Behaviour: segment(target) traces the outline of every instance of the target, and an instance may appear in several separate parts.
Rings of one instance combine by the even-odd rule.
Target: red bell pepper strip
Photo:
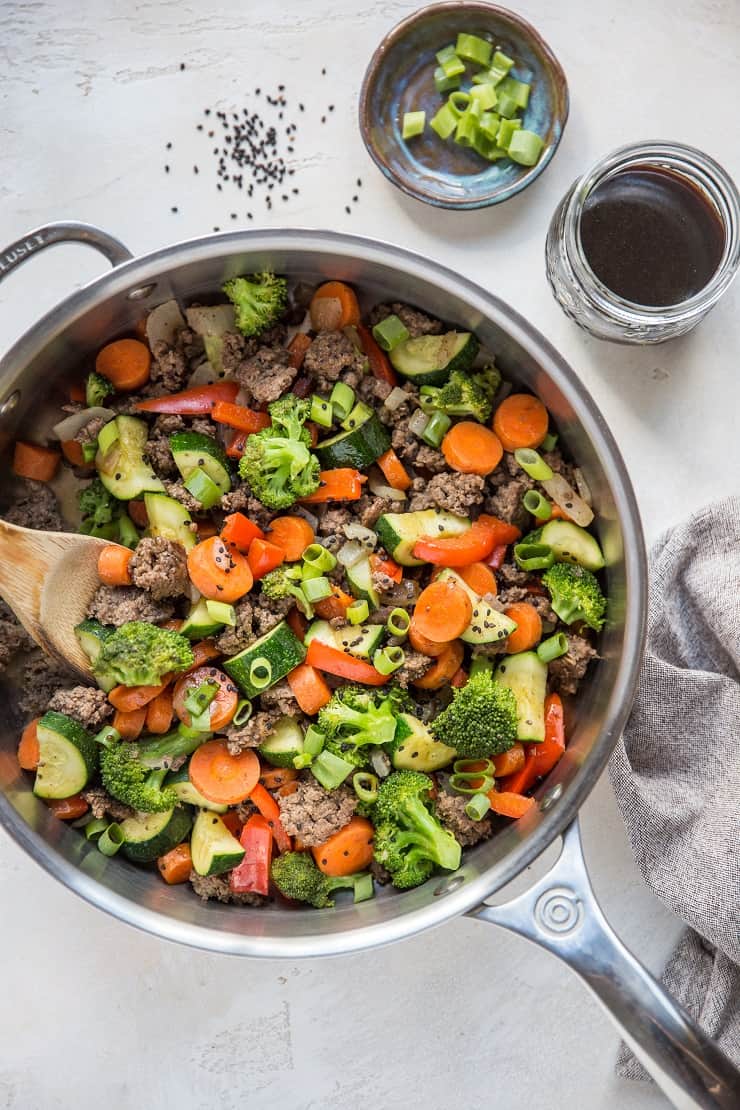
[[[320,472],[320,485],[314,493],[299,499],[303,503],[321,503],[333,500],[358,500],[362,494],[362,485],[368,479],[357,470],[352,468],[338,468]]]
[[[403,577],[403,573],[402,569],[393,559],[387,558],[383,558],[375,553],[371,553],[369,559],[371,571],[385,574],[392,579],[395,583],[400,584]]]
[[[469,565],[474,562],[487,560],[496,545],[512,542],[520,537],[520,531],[512,525],[492,517],[483,515],[476,520],[467,531],[459,535],[447,537],[421,537],[414,546],[413,553],[414,557],[430,563],[452,567]]]
[[[250,546],[247,556],[247,560],[255,580],[260,579],[284,562],[285,556],[283,550],[267,540],[255,537]]]
[[[291,851],[292,847],[292,842],[290,837],[286,832],[281,822],[279,805],[264,786],[258,783],[249,795],[249,799],[257,808],[262,817],[267,821],[280,853]]]
[[[501,816],[518,819],[536,805],[535,799],[531,797],[525,797],[516,793],[491,790],[488,795],[492,811]]]
[[[534,786],[537,780],[550,772],[562,756],[565,750],[564,718],[562,700],[558,694],[554,693],[547,696],[545,703],[545,740],[541,743],[525,744],[525,763],[521,770],[500,780],[502,786],[506,791],[517,794],[523,794]]]
[[[151,398],[137,403],[135,407],[140,411],[157,413],[191,415],[198,414],[210,414],[218,402],[234,402],[239,390],[238,382],[220,381],[208,385],[195,387],[178,393]]]
[[[214,421],[250,434],[255,433],[269,426],[271,422],[269,414],[265,412],[259,412],[244,406],[224,401],[219,401],[214,405],[210,415]]]
[[[251,433],[236,431],[231,439],[228,443],[225,450],[226,455],[231,458],[240,459],[244,452],[247,439]]]
[[[257,538],[264,539],[265,535],[262,529],[241,512],[235,512],[225,517],[223,526],[221,530],[221,538],[228,544],[236,546],[242,553],[246,554],[253,540]]]
[[[309,645],[305,661],[308,664],[328,673],[353,681],[368,685],[380,686],[389,681],[389,676],[382,675],[371,664],[355,658],[340,650],[321,643],[314,639]]]
[[[268,823],[262,815],[254,814],[242,828],[240,842],[246,853],[241,862],[231,871],[229,881],[230,889],[236,893],[256,893],[267,897],[269,886],[273,834]]]
[[[494,570],[500,569],[506,558],[508,547],[506,544],[497,544],[494,548],[490,556],[486,561],[486,564]]]
[[[461,666],[455,673],[450,681],[450,685],[455,688],[461,688],[465,686],[468,680],[468,674]]]
[[[398,378],[388,358],[378,345],[371,332],[365,325],[359,324],[357,328],[364,352],[367,357],[371,372],[375,378],[395,387],[398,383]]]

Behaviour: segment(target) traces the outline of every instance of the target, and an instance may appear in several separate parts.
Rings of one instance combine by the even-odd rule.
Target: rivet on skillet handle
[[[482,905],[468,914],[520,934],[564,961],[589,987],[609,1013],[627,1043],[674,1105],[682,1110],[736,1110],[740,1105],[740,1072],[627,949],[608,924],[592,891],[583,855],[577,819],[563,834],[561,855],[549,872],[523,894],[499,906]]]
[[[117,238],[91,225],[70,221],[55,223],[43,226],[32,231],[22,238],[0,251],[0,283],[4,280],[11,272],[41,250],[53,245],[77,242],[93,247],[105,256],[114,267],[131,259],[133,255]]]

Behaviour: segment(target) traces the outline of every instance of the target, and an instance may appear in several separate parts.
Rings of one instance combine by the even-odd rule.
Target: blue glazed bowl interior
[[[537,32],[516,15],[490,5],[446,3],[419,11],[400,24],[382,43],[368,67],[360,101],[360,122],[367,149],[383,173],[404,191],[422,201],[449,208],[477,208],[501,202],[526,187],[543,171],[557,148],[568,114],[567,80],[559,64]],[[546,143],[539,161],[534,167],[521,166],[506,159],[487,164],[478,154],[455,143],[452,138],[443,142],[428,124],[447,96],[437,93],[433,78],[436,52],[453,41],[460,30],[486,38],[516,61],[511,75],[532,85],[528,107],[522,115],[522,126],[538,133]],[[403,113],[425,109],[427,125],[423,134],[405,142],[401,136]],[[481,67],[468,65],[463,84]]]

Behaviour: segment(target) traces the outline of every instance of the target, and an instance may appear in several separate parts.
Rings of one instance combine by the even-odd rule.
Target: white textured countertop
[[[48,220],[77,219],[101,225],[139,253],[191,236],[245,225],[246,204],[217,192],[198,123],[205,106],[227,109],[248,105],[253,87],[286,84],[286,119],[301,123],[290,203],[253,204],[253,226],[309,226],[348,230],[395,242],[436,258],[499,294],[543,331],[582,377],[610,423],[632,473],[649,541],[695,506],[737,488],[740,446],[738,431],[739,286],[689,338],[654,349],[615,348],[590,339],[565,318],[551,297],[544,276],[543,245],[550,214],[573,178],[609,148],[640,138],[676,139],[701,146],[740,177],[740,136],[735,118],[740,81],[740,14],[734,0],[571,0],[558,4],[537,0],[519,5],[559,55],[570,80],[571,115],[560,150],[548,171],[527,192],[497,209],[463,214],[434,211],[403,197],[381,178],[364,152],[355,123],[357,91],[366,62],[380,36],[417,4],[389,0],[285,0],[281,3],[145,0],[124,5],[107,0],[8,0],[0,7],[2,240],[9,242]],[[0,1009],[0,1109],[5,1110],[164,1110],[174,1105],[191,1109],[322,1110],[491,1105],[500,1110],[650,1110],[666,1104],[653,1089],[621,1083],[612,1076],[617,1039],[608,1020],[565,968],[512,935],[463,919],[391,948],[318,963],[243,962],[172,946],[119,924],[55,884],[2,834],[0,838],[0,893],[5,1005]],[[659,969],[679,926],[646,889],[632,861],[608,782],[602,779],[583,809],[583,834],[594,886],[617,932],[651,968]],[[79,247],[64,247],[34,260],[0,287],[0,351],[63,296],[101,271],[101,259]]]

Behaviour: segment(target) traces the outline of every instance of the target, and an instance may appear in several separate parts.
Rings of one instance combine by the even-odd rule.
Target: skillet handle
[[[73,242],[79,242],[95,248],[106,257],[114,267],[133,258],[132,253],[116,238],[94,226],[78,222],[69,221],[45,225],[30,232],[23,238],[11,244],[0,252],[0,283],[11,273],[34,254],[50,246]]]
[[[583,855],[577,818],[564,833],[561,855],[549,872],[526,892],[501,906],[482,905],[468,915],[502,926],[534,942],[568,964],[604,1006],[632,1050],[675,1106],[683,1110],[736,1110],[740,1105],[740,1072],[627,949],[608,924],[592,890]]]

